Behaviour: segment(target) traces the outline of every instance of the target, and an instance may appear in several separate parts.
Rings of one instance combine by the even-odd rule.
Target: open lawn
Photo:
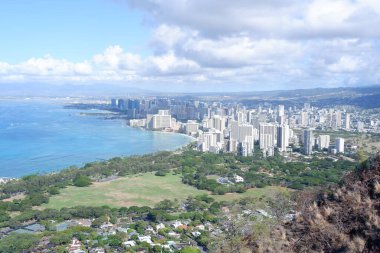
[[[153,172],[138,175],[116,179],[111,181],[95,183],[88,187],[81,188],[71,186],[61,190],[60,194],[51,197],[49,203],[42,207],[59,209],[63,207],[69,207],[81,205],[88,206],[97,206],[108,205],[112,207],[133,206],[153,206],[160,201],[166,199],[175,200],[173,199],[183,200],[192,195],[210,194],[206,191],[200,190],[182,183],[179,175],[173,175],[169,174],[164,177],[155,176]],[[284,191],[284,188],[276,187],[268,187],[259,189],[251,189],[242,194],[233,193],[220,196],[212,196],[219,201],[223,200],[230,201],[245,197],[250,197],[259,198],[262,196],[267,196],[277,191]]]

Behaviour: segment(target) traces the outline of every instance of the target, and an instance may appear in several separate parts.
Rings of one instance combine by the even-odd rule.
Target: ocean
[[[165,150],[174,150],[191,142],[190,138],[181,134],[155,132],[132,128],[126,125],[125,120],[118,119],[112,120],[99,116],[85,116],[80,113],[98,112],[102,111],[86,111],[64,108],[64,101],[48,99],[0,99],[0,177],[19,177],[30,174],[52,172],[72,166],[81,166],[88,162],[105,160],[118,156],[125,156],[150,153]]]

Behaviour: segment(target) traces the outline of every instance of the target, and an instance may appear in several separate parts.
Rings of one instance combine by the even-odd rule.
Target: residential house
[[[130,241],[123,242],[123,246],[124,245],[127,247],[132,247],[136,246],[136,242],[132,240],[128,240]]]
[[[157,231],[166,227],[165,226],[163,223],[159,223],[161,224],[156,225],[156,229]]]
[[[152,244],[153,243],[151,239],[151,236],[138,236],[139,241],[142,242],[146,242],[150,244]]]
[[[244,182],[244,181],[243,177],[240,176],[235,174],[233,178],[234,178],[234,182],[236,183],[240,183]]]
[[[198,237],[202,234],[198,231],[195,231],[191,233],[194,237]]]
[[[172,227],[177,228],[178,228],[178,227],[183,225],[180,221],[176,220],[175,222],[171,224]]]

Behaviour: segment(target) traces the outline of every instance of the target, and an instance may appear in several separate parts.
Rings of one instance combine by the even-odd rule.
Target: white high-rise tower
[[[289,126],[287,125],[282,125],[278,127],[277,128],[277,146],[281,152],[285,152],[286,150],[286,148],[289,144]]]
[[[346,113],[345,118],[345,128],[346,130],[350,130],[350,114],[348,113]]]
[[[313,133],[311,129],[306,129],[308,130],[304,130],[304,154],[309,155],[313,154],[312,153],[312,150],[314,142],[314,140]]]
[[[345,140],[342,138],[336,138],[335,143],[335,147],[338,153],[344,153],[345,149]]]

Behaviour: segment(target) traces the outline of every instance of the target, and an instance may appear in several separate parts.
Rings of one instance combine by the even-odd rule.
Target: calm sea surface
[[[173,150],[190,142],[189,138],[183,135],[146,131],[127,127],[124,120],[107,120],[100,116],[82,116],[80,112],[97,112],[95,111],[84,111],[68,109],[63,109],[63,101],[29,99],[31,100],[0,99],[0,177],[19,177],[24,175],[54,171],[73,165],[80,166],[88,162],[107,159],[117,156],[126,156],[136,154],[144,154],[162,150]]]

